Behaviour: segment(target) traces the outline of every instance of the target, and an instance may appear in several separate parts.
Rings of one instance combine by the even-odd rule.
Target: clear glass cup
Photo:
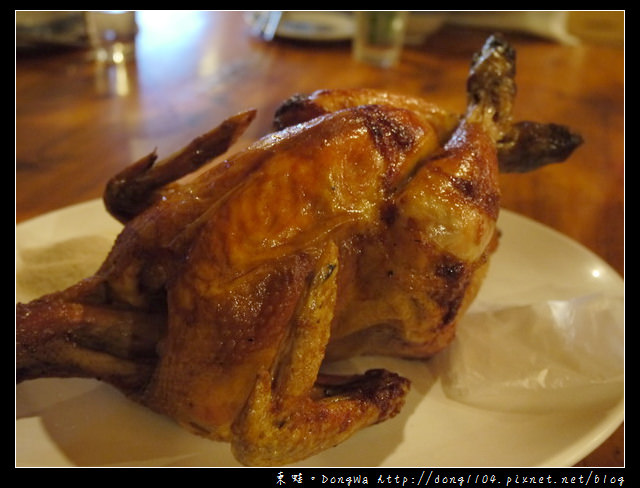
[[[135,57],[135,37],[137,33],[137,25],[134,11],[126,11],[114,10],[112,11],[87,11],[85,15],[87,34],[96,60],[111,64],[117,64],[125,62]]]
[[[390,67],[397,63],[401,54],[406,30],[408,11],[357,11],[355,15],[355,31],[353,41],[353,55],[356,60],[381,67]]]

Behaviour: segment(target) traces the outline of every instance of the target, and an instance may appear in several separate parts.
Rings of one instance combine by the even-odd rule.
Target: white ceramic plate
[[[302,462],[297,466],[332,466],[431,467],[570,466],[586,456],[610,435],[624,419],[623,396],[614,406],[541,414],[511,413],[480,409],[453,401],[444,394],[439,380],[429,363],[382,358],[360,358],[341,365],[348,369],[387,368],[412,379],[412,388],[404,410],[394,419],[361,431],[344,443]],[[184,431],[171,421],[125,399],[119,392],[97,381],[80,379],[41,379],[16,386],[16,466],[238,466],[227,445],[199,438]],[[590,292],[622,293],[623,281],[607,264],[577,243],[540,224],[504,210],[499,220],[503,235],[500,248],[493,259],[491,271],[478,298],[482,302],[508,299],[521,288],[534,290],[542,298],[563,298]],[[40,251],[54,248],[62,256],[60,249],[83,249],[96,244],[94,256],[83,256],[77,270],[71,266],[67,279],[98,265],[120,226],[106,214],[100,201],[90,201],[36,218],[16,226],[16,266],[17,300],[24,300],[30,282],[22,283],[25,273],[45,277],[49,274]]]
[[[307,40],[312,41],[337,41],[350,40],[353,35],[354,24],[352,16],[348,14],[336,12],[316,12],[292,11],[283,13],[282,20],[277,30],[277,35],[286,38]]]
[[[346,41],[352,38],[354,30],[353,16],[349,13],[324,11],[284,11],[276,30],[275,35],[282,38],[297,40],[319,42],[329,42]],[[247,15],[247,21],[251,26],[260,21],[260,16],[265,14],[258,12]]]

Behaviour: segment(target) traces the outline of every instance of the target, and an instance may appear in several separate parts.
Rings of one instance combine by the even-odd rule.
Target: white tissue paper
[[[565,300],[547,301],[482,310],[471,312],[460,321],[455,342],[437,359],[441,362],[441,379],[444,392],[451,399],[480,408],[517,412],[545,412],[576,408],[599,408],[611,406],[622,398],[624,390],[624,312],[623,297],[592,294]]]

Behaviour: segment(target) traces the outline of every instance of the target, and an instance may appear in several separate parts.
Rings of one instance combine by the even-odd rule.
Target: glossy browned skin
[[[91,376],[110,382],[132,398],[172,418],[197,435],[229,442],[238,461],[250,465],[276,465],[300,460],[339,443],[362,428],[395,416],[403,405],[410,381],[388,371],[375,370],[348,378],[320,374],[324,360],[361,354],[387,354],[406,357],[430,357],[453,339],[456,321],[475,296],[497,241],[496,222],[499,206],[497,141],[511,128],[508,110],[513,93],[498,82],[499,92],[472,90],[468,112],[460,119],[417,99],[365,91],[322,93],[323,104],[301,98],[282,107],[276,119],[282,129],[210,168],[192,181],[146,185],[147,192],[130,207],[127,192],[105,192],[108,208],[138,209],[120,216],[127,224],[97,275],[62,292],[17,307],[17,381],[44,376]],[[154,174],[171,173],[176,160],[169,157],[162,171],[144,163],[120,180],[123,188]],[[489,65],[497,70],[491,80],[510,79],[504,53],[497,52]],[[232,126],[241,131],[250,115],[232,117],[209,135],[215,138]]]

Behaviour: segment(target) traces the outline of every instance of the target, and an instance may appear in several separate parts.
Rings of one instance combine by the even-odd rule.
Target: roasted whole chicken
[[[456,323],[475,296],[500,237],[496,227],[500,201],[498,171],[523,171],[566,159],[582,140],[562,125],[512,121],[515,53],[500,36],[491,36],[471,63],[466,114],[451,114],[422,99],[368,90],[327,90],[286,100],[275,114],[274,131],[238,153],[214,164],[252,121],[255,111],[240,112],[167,159],[159,160],[153,152],[110,180],[103,196],[107,210],[125,225],[104,263],[95,274],[69,288],[16,307],[16,382],[43,377],[95,377],[116,387],[128,397],[171,418],[195,434],[230,443],[235,456],[244,465],[279,465],[298,461],[340,443],[364,427],[397,415],[411,386],[409,380],[381,369],[351,376],[324,375],[321,368],[326,361],[364,354],[427,358],[446,347],[454,337]],[[211,162],[194,177],[186,176]]]

